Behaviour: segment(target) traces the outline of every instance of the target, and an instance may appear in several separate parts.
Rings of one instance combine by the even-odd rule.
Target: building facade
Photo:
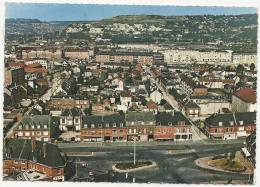
[[[17,172],[25,170],[33,170],[45,174],[48,180],[55,181],[64,181],[65,179],[66,158],[54,144],[45,143],[40,141],[20,139],[5,139],[3,153],[3,173],[7,174],[11,174]]]
[[[209,138],[214,139],[235,139],[243,137],[246,137],[256,129],[256,112],[237,112],[235,113],[226,113],[214,114],[209,117],[205,120],[205,131]]]

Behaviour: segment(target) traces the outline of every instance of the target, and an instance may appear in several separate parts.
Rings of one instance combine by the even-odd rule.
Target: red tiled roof
[[[42,65],[38,63],[35,63],[26,65],[28,67],[34,68],[37,67],[42,67]]]
[[[121,91],[121,97],[131,97],[131,93],[127,91],[123,91],[122,93]]]
[[[48,81],[45,79],[39,79],[41,80],[37,80],[36,83],[39,85],[44,86],[42,85],[47,85],[48,87]]]
[[[14,63],[9,63],[9,67],[23,67],[26,65],[24,63],[20,62],[12,62]]]
[[[148,101],[146,105],[148,109],[157,109],[157,104],[151,100],[149,101]]]
[[[47,69],[41,68],[36,68],[26,67],[24,68],[26,73],[31,73],[35,72],[40,73],[46,73],[49,71]]]
[[[235,93],[234,94],[235,96],[248,103],[256,103],[256,90],[251,88],[242,88]]]

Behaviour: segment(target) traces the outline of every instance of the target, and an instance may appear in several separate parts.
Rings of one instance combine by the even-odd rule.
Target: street
[[[119,148],[115,147],[95,147],[67,148],[62,150],[66,152],[83,151],[94,152],[93,156],[79,157],[69,157],[69,160],[78,159],[82,162],[87,164],[87,167],[82,167],[79,163],[77,175],[81,178],[87,177],[89,172],[93,172],[96,177],[93,181],[100,181],[107,182],[112,179],[116,182],[132,182],[129,178],[132,178],[135,174],[136,181],[142,182],[161,183],[184,183],[188,184],[191,183],[195,184],[202,183],[218,183],[221,181],[225,183],[231,180],[244,180],[245,183],[248,177],[249,176],[235,173],[225,173],[203,169],[195,165],[194,161],[198,158],[225,153],[230,151],[233,147],[237,150],[241,149],[241,145],[213,145],[171,146],[161,146],[139,147],[136,148],[136,160],[151,160],[157,163],[156,167],[130,173],[128,175],[128,179],[125,178],[125,174],[120,174],[111,172],[112,165],[113,165],[119,162],[128,162],[133,161],[133,147],[123,147]],[[176,154],[171,154],[177,150],[183,150]],[[188,151],[192,149],[192,152]]]
[[[46,101],[50,99],[50,98],[53,94],[58,88],[61,84],[69,78],[69,76],[65,76],[67,77],[65,79],[61,79],[61,74],[65,72],[61,72],[61,73],[54,74],[54,79],[52,81],[52,87],[47,90],[46,93],[41,96],[35,103],[26,113],[28,114],[37,104],[38,101],[41,100],[45,103]],[[16,122],[8,131],[6,134],[6,137],[11,137],[13,134],[13,130],[17,127],[18,123]]]
[[[174,99],[174,97],[167,92],[159,82],[155,80],[155,75],[150,71],[148,72],[151,74],[150,81],[156,84],[156,85],[161,91],[163,95],[163,98],[172,106],[174,110],[179,111],[179,106],[178,102]],[[192,139],[195,140],[199,140],[203,141],[208,138],[207,137],[207,136],[200,131],[188,117],[186,117],[192,125]]]

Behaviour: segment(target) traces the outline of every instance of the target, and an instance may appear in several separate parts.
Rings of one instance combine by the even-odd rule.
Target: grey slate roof
[[[178,125],[178,122],[185,122],[185,125],[191,125],[187,118],[180,112],[175,111],[173,112],[164,112],[160,113],[155,116],[156,122],[156,124],[157,126],[159,122],[161,126],[168,126],[169,123],[172,123],[172,125]]]
[[[66,158],[64,157],[59,149],[56,145],[39,141],[35,141],[35,145],[34,152],[32,152],[32,140],[20,139],[6,139],[4,143],[3,154],[3,159],[27,160],[34,161],[33,157],[37,158],[36,159],[35,162],[50,167],[61,167],[65,166],[66,162]],[[45,159],[43,152],[44,154],[43,147],[45,143],[47,152]]]
[[[195,102],[191,101],[190,101],[184,105],[186,109],[187,108],[200,108]]]
[[[255,119],[256,121],[256,112],[236,112],[238,113],[234,113],[234,115],[231,113],[226,113],[214,114],[205,120],[205,125],[209,127],[219,127],[219,122],[222,122],[222,127],[230,127],[232,126],[229,122],[233,121],[233,126],[238,126],[240,126],[239,122],[242,121],[243,121],[243,126],[249,125],[256,124]],[[237,124],[235,122],[236,120]],[[234,118],[235,116],[235,120]]]
[[[76,107],[75,107],[71,109],[67,109],[63,110],[61,116],[79,116],[83,115],[83,114],[82,110]]]
[[[116,127],[125,127],[126,125],[124,116],[119,114],[113,114],[111,115],[103,115],[105,116],[98,115],[84,116],[83,119],[82,127],[83,129],[86,128],[85,126],[86,124],[88,129],[89,127],[90,129],[91,125],[94,125],[95,128],[98,128],[100,124],[102,128],[112,128],[115,123]],[[122,125],[124,126],[121,126]]]
[[[155,118],[153,112],[143,112],[129,111],[126,115],[126,121],[129,122],[137,122],[141,121],[144,122],[151,122],[155,121]]]
[[[47,125],[47,130],[48,129],[50,128],[51,123],[50,123],[51,121],[49,115],[33,115],[35,116],[25,117],[19,122],[19,123],[17,127],[18,129],[20,125],[21,126],[22,126],[23,131],[24,130],[27,124],[28,126],[28,130],[32,130],[32,126],[34,125],[34,129],[35,129],[39,130],[38,129],[36,126],[40,125],[39,131],[40,130],[46,129],[46,128],[43,127]]]

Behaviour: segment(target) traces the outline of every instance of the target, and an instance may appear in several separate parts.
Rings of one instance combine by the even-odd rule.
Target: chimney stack
[[[43,157],[46,158],[47,154],[47,143],[43,143]]]

